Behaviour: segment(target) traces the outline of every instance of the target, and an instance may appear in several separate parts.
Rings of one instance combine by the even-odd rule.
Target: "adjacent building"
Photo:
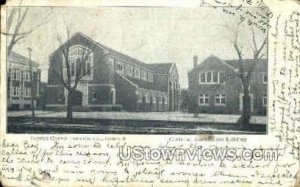
[[[188,72],[189,88],[188,87],[189,99],[189,112],[198,113],[222,113],[237,114],[241,112],[243,107],[242,98],[243,100],[243,90],[241,80],[235,76],[239,68],[238,60],[222,60],[215,56],[211,55],[202,62],[199,65],[197,56],[193,57],[194,66],[192,70]],[[266,115],[267,101],[267,59],[261,59],[257,62],[252,59],[244,59],[243,71],[248,72],[254,67],[250,83],[250,105],[252,114],[261,115]]]
[[[34,95],[34,105],[37,106],[37,100],[39,97],[40,75],[41,72],[39,68],[39,64],[37,62],[31,61],[32,65],[32,82],[30,76],[30,60],[27,58],[15,52],[11,52],[8,57],[8,61],[7,65],[8,73],[7,91],[8,99],[8,109],[13,110],[23,109],[27,109],[31,108],[31,96]],[[33,85],[33,91],[31,88],[31,82]]]
[[[73,95],[72,102],[75,108],[91,110],[109,110],[120,109],[128,111],[175,111],[179,109],[180,99],[180,90],[179,77],[175,63],[162,63],[148,64],[114,50],[95,41],[81,33],[76,33],[70,39],[51,54],[49,58],[50,64],[48,75],[48,83],[46,89],[46,108],[65,108],[67,104],[67,91],[64,86],[64,81],[66,81],[67,73],[66,64],[70,65],[70,75],[73,82],[78,75],[82,76]],[[68,55],[64,54],[62,49],[66,48],[68,44]],[[68,56],[69,62],[65,63],[65,56]],[[85,60],[81,60],[84,53],[86,54]]]

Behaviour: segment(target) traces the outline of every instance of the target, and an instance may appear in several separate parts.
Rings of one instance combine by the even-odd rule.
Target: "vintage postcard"
[[[208,0],[180,2],[176,1],[152,1],[145,3],[134,1],[86,1],[25,1],[11,0],[1,7],[1,110],[1,132],[0,177],[2,186],[289,186],[298,186],[300,179],[300,93],[299,89],[300,51],[300,2],[295,1],[247,0],[226,1]]]

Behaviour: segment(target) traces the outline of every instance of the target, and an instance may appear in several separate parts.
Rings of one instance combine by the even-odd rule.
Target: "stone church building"
[[[48,84],[46,90],[46,107],[49,108],[61,109],[66,108],[67,102],[67,91],[64,87],[67,75],[65,59],[62,49],[68,45],[68,57],[71,80],[72,82],[79,74],[81,78],[73,95],[72,102],[75,108],[85,110],[114,110],[137,111],[178,111],[180,102],[180,90],[179,77],[175,63],[160,63],[148,64],[116,51],[95,41],[81,33],[76,33],[71,38],[52,53],[49,58],[50,64],[48,75]],[[81,56],[85,51],[89,51],[83,61]]]

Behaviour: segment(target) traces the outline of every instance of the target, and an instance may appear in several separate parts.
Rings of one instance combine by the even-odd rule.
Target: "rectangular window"
[[[141,70],[141,78],[142,80],[146,80],[147,82],[147,71],[145,70]]]
[[[20,80],[21,76],[21,71],[16,69],[13,69],[12,72],[12,80]]]
[[[268,80],[267,74],[264,73],[263,76],[263,84],[267,84]]]
[[[89,61],[87,64],[87,75],[91,75],[91,65]]]
[[[162,102],[162,97],[160,96],[158,96],[158,103],[161,104]]]
[[[145,94],[145,102],[148,103],[150,102],[150,95],[149,94]]]
[[[211,71],[206,71],[208,72],[201,72],[199,75],[199,83],[202,84],[219,84],[220,82],[221,76],[223,76],[223,73]],[[222,78],[223,80],[223,77]]]
[[[267,105],[267,95],[264,95],[263,98],[263,106],[266,107]]]
[[[92,92],[92,99],[95,100],[97,99],[97,95],[96,92]]]
[[[200,73],[200,83],[205,83],[206,81],[205,77],[205,73]]]
[[[142,103],[142,94],[138,94],[137,96],[138,100],[138,103]]]
[[[203,95],[199,95],[198,98],[198,104],[199,106],[204,105],[209,105],[209,96],[205,94]]]
[[[224,95],[216,95],[215,98],[215,104],[218,105],[225,105],[226,103],[226,96]]]
[[[207,72],[206,77],[206,81],[207,83],[211,83],[212,81],[212,72]]]
[[[18,86],[13,86],[11,91],[11,95],[14,96],[19,96],[20,87]]]
[[[75,71],[74,62],[72,62],[71,65],[71,76],[74,76],[75,75]]]
[[[164,97],[165,102],[163,103],[168,104],[167,96]]]
[[[156,96],[154,94],[152,97],[153,103],[156,103]]]
[[[135,67],[134,70],[134,77],[139,79],[140,77],[140,69],[137,67]]]
[[[224,78],[225,80],[224,72],[220,72],[219,75],[219,82],[220,84],[224,84],[225,83]]]
[[[149,82],[153,82],[153,73],[149,72],[148,73],[148,80]]]
[[[86,62],[83,62],[82,65],[82,75],[85,76],[86,76]]]
[[[23,77],[24,81],[30,81],[30,71],[25,70],[24,72],[23,70]]]
[[[27,87],[25,87],[24,92],[24,96],[31,96],[31,88]]]
[[[213,81],[211,82],[215,83],[218,83],[219,77],[219,73],[217,72],[212,72],[213,77]]]
[[[58,100],[57,98],[58,102],[61,102],[63,98],[63,94],[62,93],[58,93]]]

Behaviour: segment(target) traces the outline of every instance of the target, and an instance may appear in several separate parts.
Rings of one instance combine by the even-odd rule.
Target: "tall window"
[[[209,105],[209,96],[206,94],[202,94],[204,95],[199,95],[198,98],[198,104],[199,106],[204,105]]]
[[[30,81],[30,71],[26,70],[24,70],[23,73],[23,77],[24,81]]]
[[[71,76],[75,76],[79,75],[84,76],[91,75],[91,67],[93,63],[92,61],[93,57],[92,51],[85,47],[81,46],[73,46],[75,47],[71,47],[69,53],[69,60],[70,66]]]
[[[149,94],[145,94],[145,102],[148,103],[150,102],[150,95]]]
[[[153,104],[154,103],[156,103],[156,98],[158,98],[154,95],[152,95]]]
[[[61,102],[63,98],[63,94],[59,92],[58,95],[58,100],[57,98],[58,102]]]
[[[224,73],[222,72],[209,71],[205,72],[200,72],[199,75],[199,84],[217,84],[222,83],[220,84],[224,83]]]
[[[19,75],[21,74],[20,70],[16,69],[12,69],[11,74],[12,81],[13,80],[20,80],[21,76]]]
[[[23,94],[24,92],[24,96],[28,96],[26,97],[31,96],[31,88],[29,87],[25,87],[24,90]]]
[[[97,100],[97,96],[96,92],[92,92],[92,100]]]
[[[263,106],[266,107],[267,105],[267,95],[264,95],[263,98]]]
[[[162,102],[162,96],[158,96],[158,103],[161,104]]]
[[[153,82],[153,73],[149,72],[148,73],[148,80],[149,82]]]
[[[267,74],[265,72],[263,75],[263,84],[267,84],[268,80]]]
[[[147,71],[145,70],[141,70],[141,79],[148,81],[147,80]]]
[[[72,62],[71,65],[71,76],[74,76],[75,74],[75,69],[74,62]]]
[[[91,75],[91,62],[88,61],[87,64],[87,75]]]
[[[205,83],[206,81],[206,74],[204,73],[200,73],[200,83]]]
[[[226,96],[224,95],[216,95],[215,98],[215,104],[218,105],[225,105],[226,103]]]
[[[142,95],[143,94],[139,93],[137,94],[138,102],[138,103],[142,103]]]
[[[11,95],[14,96],[19,96],[20,92],[20,87],[18,86],[13,86],[11,90]]]
[[[140,69],[137,67],[135,67],[134,70],[134,77],[139,79],[140,77]]]
[[[130,76],[134,77],[134,68],[131,64],[130,67],[129,71],[130,75]]]

